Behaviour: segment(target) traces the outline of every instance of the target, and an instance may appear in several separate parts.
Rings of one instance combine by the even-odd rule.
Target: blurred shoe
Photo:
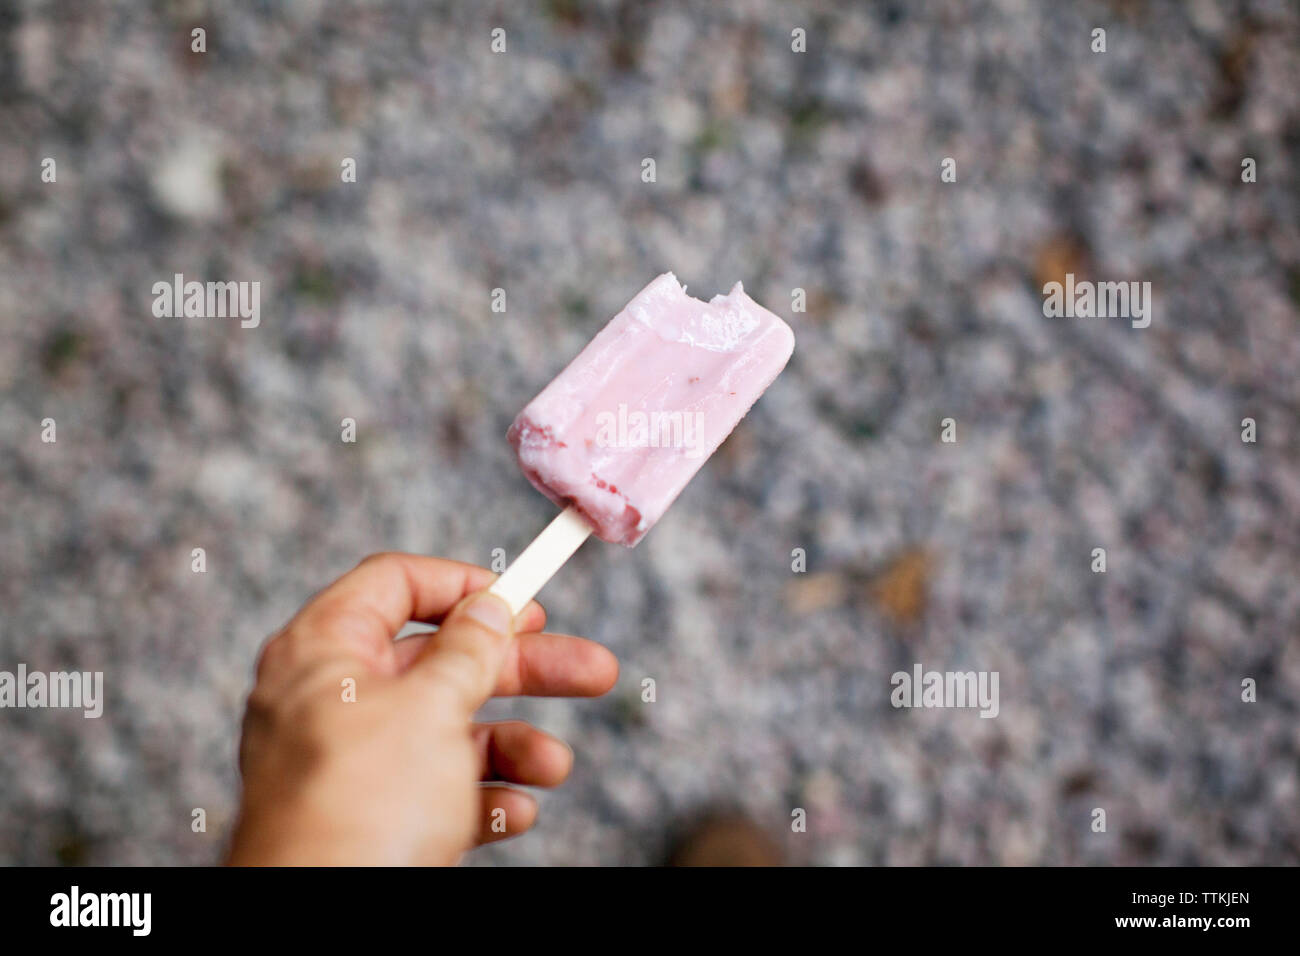
[[[669,857],[668,866],[713,866],[717,867],[780,866],[784,863],[780,847],[769,835],[745,817],[733,814],[710,816],[693,826],[677,844]]]

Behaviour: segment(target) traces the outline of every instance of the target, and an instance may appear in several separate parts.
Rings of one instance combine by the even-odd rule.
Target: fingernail
[[[485,593],[474,600],[465,608],[463,614],[491,630],[507,636],[512,632],[513,617],[509,605],[502,599],[489,593]]]

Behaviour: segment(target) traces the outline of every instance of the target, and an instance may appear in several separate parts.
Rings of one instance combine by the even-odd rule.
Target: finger
[[[547,617],[545,609],[536,600],[532,600],[515,618],[515,629],[516,633],[540,631],[545,627]],[[412,618],[414,622],[431,625],[440,625],[445,618],[445,613],[422,618]],[[489,587],[495,579],[494,575],[488,582],[481,587],[472,588],[468,593]]]
[[[501,598],[489,592],[481,592],[464,599],[447,615],[438,631],[429,637],[403,676],[407,683],[437,705],[450,705],[455,715],[468,719],[490,696],[513,636],[513,617],[509,605]]]
[[[296,635],[299,655],[357,654],[377,663],[391,657],[391,640],[409,620],[438,619],[452,609],[464,596],[489,587],[496,577],[485,568],[440,558],[393,552],[371,555],[308,601],[289,623],[283,633]]]
[[[573,751],[561,740],[521,720],[473,724],[471,734],[480,756],[483,781],[500,781],[528,786],[556,787],[568,777],[574,762]]]
[[[491,696],[584,697],[596,697],[608,692],[617,682],[619,666],[616,656],[602,645],[581,637],[550,633],[520,633],[508,649]],[[397,642],[395,648],[398,670],[405,670],[418,656],[432,635],[415,635]]]
[[[521,834],[529,829],[536,820],[538,809],[535,799],[525,792],[502,786],[486,786],[481,788],[482,815],[477,840],[479,845],[494,842]]]
[[[535,696],[593,697],[605,694],[618,680],[619,666],[616,656],[601,644],[584,638],[561,634],[541,633],[526,635],[509,646],[494,689],[494,696],[528,695]]]

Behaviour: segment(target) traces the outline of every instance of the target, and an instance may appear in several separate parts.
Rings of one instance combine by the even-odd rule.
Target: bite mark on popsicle
[[[517,417],[508,434],[529,481],[558,505],[576,507],[602,540],[634,546],[654,524],[787,363],[794,346],[793,333],[781,319],[752,300],[738,282],[729,293],[704,302],[688,295],[670,272],[651,281]]]

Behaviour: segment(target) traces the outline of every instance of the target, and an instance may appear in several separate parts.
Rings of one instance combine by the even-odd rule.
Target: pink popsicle
[[[649,283],[518,416],[507,433],[527,478],[560,506],[574,506],[602,540],[634,546],[654,524],[785,366],[795,346],[790,326],[746,295],[740,283],[707,303],[688,295],[671,272]]]

